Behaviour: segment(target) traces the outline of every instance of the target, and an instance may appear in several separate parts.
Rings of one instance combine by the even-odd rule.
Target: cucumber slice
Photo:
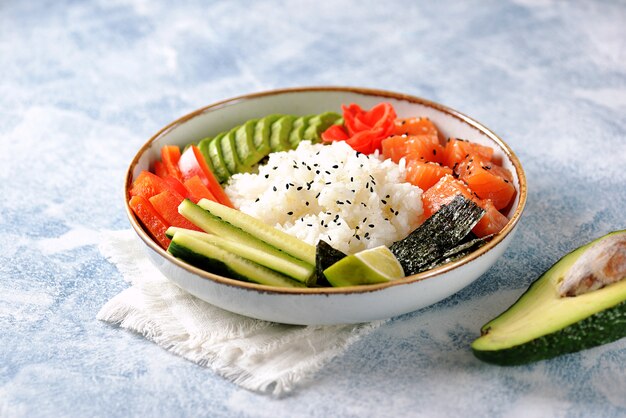
[[[296,119],[293,124],[291,131],[289,135],[289,143],[291,149],[295,149],[303,138],[305,130],[308,126],[308,122],[314,115],[308,115],[306,116],[301,116]]]
[[[271,286],[286,287],[304,287],[304,285],[283,275],[225,250],[217,246],[201,240],[183,232],[175,232],[167,251],[172,255],[196,266],[218,274],[237,279]]]
[[[274,115],[269,115],[263,118],[259,119],[255,127],[254,138],[254,144],[258,152],[262,154],[263,156],[267,156],[271,151],[270,144],[270,132],[272,124],[283,115],[276,114]]]
[[[314,280],[313,274],[314,270],[314,264],[302,260],[263,241],[243,230],[227,222],[212,214],[203,208],[186,199],[178,207],[178,212],[191,222],[206,232],[224,238],[237,242],[248,247],[254,248],[267,254],[270,260],[282,259],[284,263],[289,263],[291,267],[289,267],[294,274],[293,277],[310,285]],[[243,215],[243,213],[233,209],[238,214]]]
[[[230,208],[221,204],[205,199],[198,201],[198,206],[209,211],[212,214],[252,235],[266,243],[314,266],[316,262],[316,251],[315,246],[308,244],[297,238],[264,223],[260,220],[235,209]]]
[[[183,233],[213,245],[215,245],[229,252],[286,275],[300,282],[305,283],[312,282],[311,278],[314,271],[314,267],[306,263],[289,256],[284,253],[278,253],[275,251],[266,251],[263,246],[255,245],[253,246],[228,238],[221,237],[216,235],[182,228],[171,227],[166,231],[166,235],[171,238],[177,233]]]

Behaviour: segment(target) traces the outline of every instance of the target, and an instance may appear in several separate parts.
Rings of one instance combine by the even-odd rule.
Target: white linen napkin
[[[132,230],[103,232],[100,251],[108,260],[115,264],[126,280],[132,285],[105,304],[97,315],[98,319],[141,334],[166,349],[198,364],[209,368],[237,385],[250,390],[279,396],[289,392],[299,383],[311,378],[314,373],[333,358],[346,350],[351,344],[381,325],[385,321],[377,321],[365,324],[326,326],[295,326],[273,323],[246,317],[223,310],[194,297],[167,280],[152,264]]]

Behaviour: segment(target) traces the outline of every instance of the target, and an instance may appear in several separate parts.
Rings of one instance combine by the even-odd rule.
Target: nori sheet
[[[424,271],[434,262],[440,259],[470,233],[471,230],[486,212],[473,202],[461,195],[457,195],[448,205],[444,205],[404,239],[391,245],[390,249],[402,266],[407,277]]]
[[[324,270],[348,255],[334,248],[329,244],[323,240],[317,242],[316,251],[316,265],[315,269],[316,283],[319,286],[331,286],[323,273]]]
[[[480,238],[475,238],[475,237],[468,241],[464,241],[446,252],[443,256],[427,266],[426,266],[424,270],[429,270],[459,259],[481,247],[489,241],[493,236],[493,234]]]

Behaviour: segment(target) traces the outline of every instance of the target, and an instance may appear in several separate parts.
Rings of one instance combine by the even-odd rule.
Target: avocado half
[[[561,296],[558,290],[559,285],[572,265],[596,243],[621,233],[626,237],[626,230],[610,233],[576,249],[562,258],[533,283],[525,293],[506,311],[483,326],[481,330],[481,336],[472,343],[471,347],[476,357],[487,362],[502,365],[519,365],[578,351],[614,341],[626,336],[626,282],[625,278],[596,290],[573,297]]]

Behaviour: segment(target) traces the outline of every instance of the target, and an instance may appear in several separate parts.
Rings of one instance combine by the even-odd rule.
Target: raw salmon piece
[[[493,163],[485,159],[478,155],[470,155],[461,162],[457,167],[455,171],[460,180],[464,181],[477,196],[481,199],[490,199],[498,210],[505,208],[510,202],[515,194],[515,189],[512,183],[512,175],[508,170]]]
[[[399,118],[394,121],[394,128],[393,135],[424,135],[433,137],[439,141],[439,133],[434,123],[427,118],[423,117],[413,117],[409,118]]]
[[[406,143],[407,141],[407,137],[398,135],[394,135],[384,139],[381,144],[382,146],[382,154],[385,159],[390,159],[397,164],[400,160],[408,154]]]
[[[440,162],[444,149],[439,143],[438,139],[428,135],[414,135],[412,136],[394,136],[386,138],[382,143],[383,156],[386,158],[391,158],[394,162],[398,163],[403,156],[408,160],[419,160]]]
[[[424,192],[437,183],[441,178],[447,174],[450,175],[453,173],[451,169],[434,162],[426,162],[422,160],[413,160],[415,159],[407,161],[407,168],[406,181],[421,188]]]
[[[482,207],[479,199],[475,196],[467,185],[463,182],[454,178],[452,175],[444,175],[438,182],[423,193],[422,196],[424,215],[427,218],[437,211],[443,205],[449,204],[453,200],[456,195],[460,194],[467,198],[472,200],[480,206]]]
[[[456,195],[461,194],[465,197],[471,199],[483,209],[485,213],[479,222],[472,230],[475,235],[482,237],[499,232],[506,224],[508,220],[503,214],[498,211],[489,199],[483,200],[478,198],[466,184],[450,175],[445,175],[433,186],[425,192],[422,196],[424,215],[425,219],[432,215],[443,205],[448,204],[453,200]]]
[[[471,231],[478,237],[482,237],[500,232],[505,227],[508,222],[508,218],[496,209],[490,199],[480,201],[482,202],[481,206],[486,212],[480,220]]]
[[[449,167],[456,169],[455,164],[458,165],[467,157],[471,155],[478,155],[489,161],[493,159],[494,150],[490,147],[460,139],[451,138],[446,143],[441,162]]]

